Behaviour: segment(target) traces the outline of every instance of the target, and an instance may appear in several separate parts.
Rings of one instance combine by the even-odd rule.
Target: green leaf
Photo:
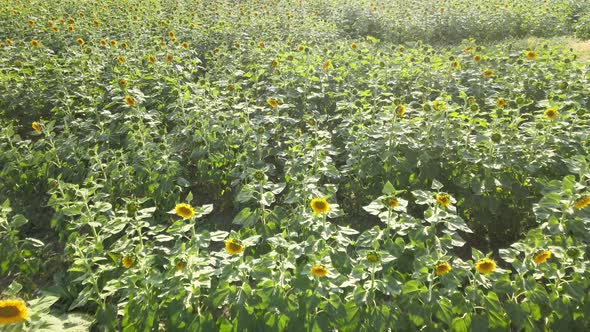
[[[462,317],[458,317],[454,319],[453,320],[451,326],[451,331],[456,332],[468,332],[470,331],[469,327],[471,322],[471,318],[469,314],[466,314]]]
[[[227,283],[224,283],[219,285],[217,289],[209,296],[209,300],[210,300],[212,305],[217,308],[221,306],[226,300],[229,295],[231,290]]]
[[[470,330],[473,331],[484,332],[488,331],[488,327],[489,325],[487,316],[481,315],[475,315],[471,317],[471,319]]]
[[[50,307],[56,302],[60,299],[56,296],[47,295],[42,297],[29,301],[29,306],[37,312],[49,312]]]
[[[382,193],[386,195],[394,195],[395,193],[396,192],[394,187],[390,181],[387,181],[387,182],[384,186],[382,190]]]

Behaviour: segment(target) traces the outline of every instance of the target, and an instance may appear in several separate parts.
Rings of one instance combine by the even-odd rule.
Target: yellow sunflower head
[[[260,41],[258,44],[258,48],[263,49],[265,48],[265,46],[264,42]]]
[[[387,205],[392,208],[396,208],[399,204],[399,202],[397,198],[393,197],[387,199]]]
[[[176,214],[184,219],[189,219],[193,217],[195,213],[194,209],[191,205],[183,203],[176,205],[175,210]]]
[[[547,109],[546,109],[544,113],[545,116],[548,120],[552,121],[557,117],[558,113],[557,108],[552,107]]]
[[[176,270],[182,272],[184,269],[185,265],[183,261],[179,260],[175,263],[175,266]]]
[[[134,256],[126,255],[122,258],[121,262],[122,266],[127,269],[128,269],[133,266],[134,262],[135,264],[135,259],[132,257]]]
[[[33,39],[30,43],[31,47],[35,48],[39,46],[39,42],[37,40]]]
[[[0,325],[19,323],[25,321],[28,317],[28,310],[24,301],[20,299],[6,299],[4,300],[0,300]]]
[[[508,106],[508,104],[506,100],[502,98],[498,98],[496,102],[496,106],[500,108],[504,108]]]
[[[489,78],[490,78],[494,76],[494,75],[493,71],[489,70],[485,70],[487,71],[484,71],[482,75],[484,76],[482,77]]]
[[[85,41],[81,38],[77,38],[76,41],[80,46],[83,46],[85,43]]]
[[[127,80],[124,79],[120,79],[118,83],[121,87],[125,87],[127,84],[128,83]]]
[[[333,65],[332,61],[333,60],[329,59],[325,61],[323,65],[323,70],[326,71],[327,71],[334,68]]]
[[[329,204],[325,198],[315,198],[311,201],[310,205],[314,213],[323,214],[327,213],[330,209],[330,205]]]
[[[101,38],[100,42],[99,42],[102,47],[106,47],[107,45],[107,44],[106,40],[102,39]]]
[[[321,265],[313,265],[310,270],[311,274],[317,277],[324,277],[328,274],[328,270],[325,266]]]
[[[118,55],[117,60],[120,64],[125,64],[126,62],[126,60],[124,56],[119,56]]]
[[[167,62],[172,62],[173,60],[173,56],[171,54],[167,54],[165,58]]]
[[[277,61],[276,59],[271,62],[271,67],[277,67],[279,64],[278,59]]]
[[[125,98],[125,102],[128,106],[132,107],[136,105],[136,103],[135,99],[131,96],[127,95]]]
[[[441,276],[446,274],[452,270],[452,269],[451,265],[447,262],[440,262],[442,263],[438,263],[435,267],[434,272],[437,276]]]
[[[268,105],[272,107],[273,108],[274,108],[278,107],[279,104],[277,100],[272,98],[271,98],[267,100]]]
[[[236,255],[241,253],[244,251],[245,247],[240,241],[234,239],[230,239],[225,242],[225,248],[227,253],[231,255]]]
[[[574,207],[577,209],[582,209],[590,205],[590,196],[585,196],[578,200],[574,203]]]
[[[441,205],[445,207],[449,206],[451,202],[451,200],[449,194],[445,193],[440,193],[436,195],[436,201]]]
[[[403,116],[405,114],[406,110],[407,109],[405,105],[401,104],[399,105],[397,105],[395,109],[395,113],[399,116]]]
[[[114,40],[110,40],[109,44],[113,47],[116,47],[118,45],[118,41]]]
[[[67,29],[69,32],[73,32],[74,30],[74,26],[73,25],[69,25],[67,28]]]
[[[483,274],[487,274],[493,272],[496,268],[496,264],[494,260],[487,258],[483,258],[476,262],[475,267],[475,268],[479,273]]]
[[[182,48],[187,49],[188,49],[189,45],[187,42],[183,42],[181,45]]]
[[[432,102],[433,107],[437,110],[445,110],[446,108],[446,102],[440,100],[436,100]]]
[[[40,133],[42,132],[41,124],[38,122],[32,122],[32,127],[35,132]]]
[[[368,262],[373,263],[377,263],[379,260],[379,256],[378,254],[373,252],[366,255],[366,258]]]
[[[155,57],[153,55],[149,55],[147,60],[148,60],[149,63],[154,64],[156,61]]]
[[[533,259],[536,264],[538,265],[543,263],[549,259],[552,255],[552,252],[548,250],[543,250],[534,255]]]
[[[127,49],[129,48],[129,46],[127,42],[123,42],[121,45],[122,48]]]
[[[538,54],[535,52],[531,50],[530,50],[526,52],[526,58],[530,60],[534,60],[535,59],[538,57]]]
[[[7,38],[5,40],[6,45],[10,46],[13,43],[11,39]]]
[[[169,38],[171,39],[175,39],[175,32],[173,31],[169,31],[168,34]]]
[[[358,49],[358,45],[356,43],[352,43],[351,46],[352,49],[354,50]]]

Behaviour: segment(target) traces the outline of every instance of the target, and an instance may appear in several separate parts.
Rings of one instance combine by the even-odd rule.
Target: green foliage
[[[397,330],[589,330],[590,187],[588,65],[577,61],[576,54],[558,45],[544,44],[529,50],[507,40],[491,45],[482,42],[513,36],[552,36],[580,30],[589,6],[584,2],[562,1],[506,1],[381,1],[246,1],[238,6],[206,1],[12,1],[0,7],[0,149],[0,284],[3,298],[25,298],[30,315],[26,322],[1,327],[7,330],[33,330],[168,331],[385,330],[395,326]]]

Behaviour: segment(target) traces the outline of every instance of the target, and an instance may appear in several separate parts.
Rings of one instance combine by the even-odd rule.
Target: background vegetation
[[[1,1],[0,11],[0,249],[0,292],[3,298],[25,298],[30,316],[23,324],[0,325],[0,329],[129,331],[236,330],[499,330],[587,330],[590,326],[590,276],[588,270],[590,233],[589,68],[571,48],[543,40],[526,45],[519,37],[589,36],[589,1],[349,1],[146,1]],[[325,214],[311,204],[313,198],[325,198]],[[182,203],[191,205],[193,213],[176,209]]]

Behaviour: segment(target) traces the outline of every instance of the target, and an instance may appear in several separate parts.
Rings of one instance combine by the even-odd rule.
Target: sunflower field
[[[0,0],[0,331],[590,331],[590,63],[560,38],[590,38],[590,1],[558,0],[425,0],[246,0],[240,1],[174,0]]]

